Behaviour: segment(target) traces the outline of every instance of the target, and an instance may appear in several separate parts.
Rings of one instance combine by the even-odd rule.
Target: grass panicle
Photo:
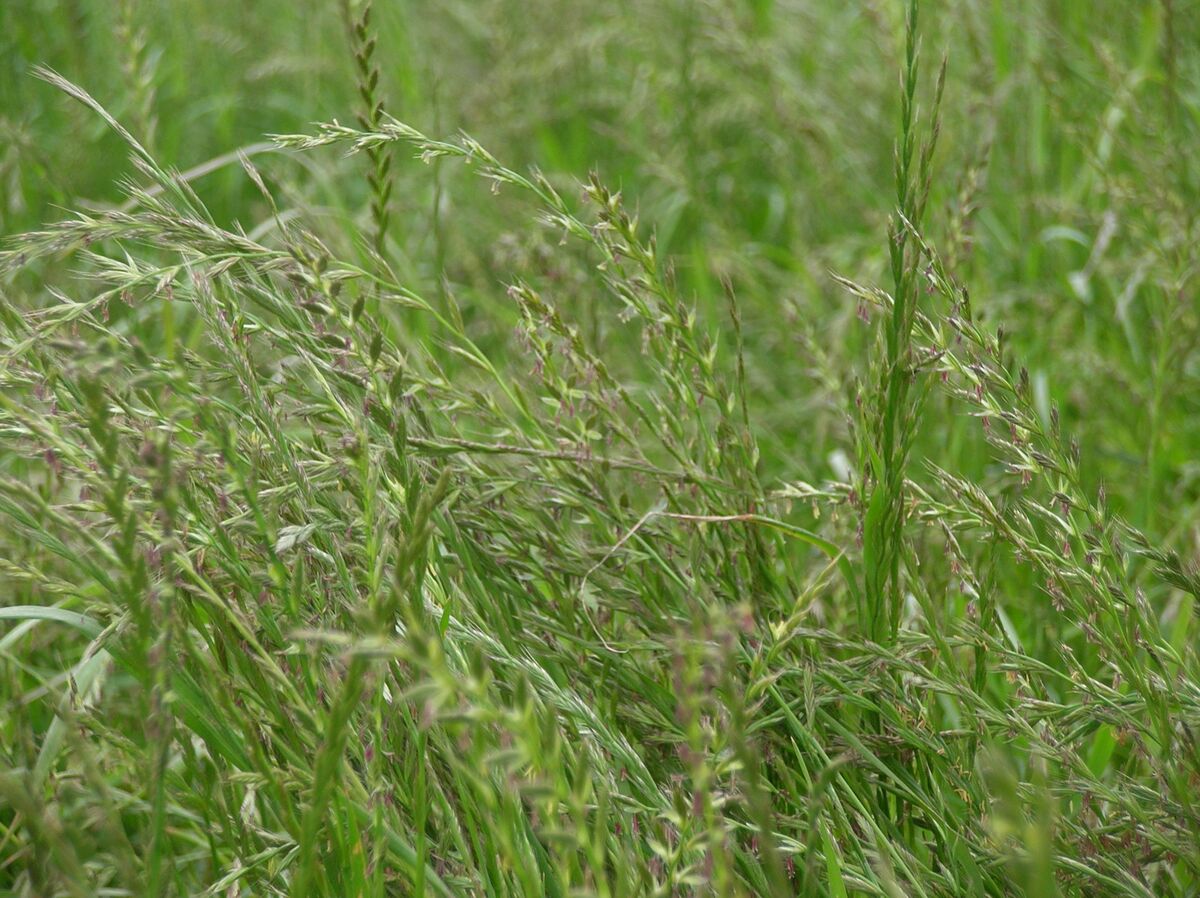
[[[1097,17],[1071,4],[797,4],[484,2],[407,8],[377,0],[303,11],[217,0],[180,18],[148,4],[77,2],[26,15],[0,8],[0,57],[39,77],[0,77],[0,623],[0,893],[17,895],[570,896],[1186,897],[1200,884],[1197,427],[1196,182],[1185,151],[1197,122],[1194,3],[1122,4]],[[922,43],[953,61],[926,78]]]

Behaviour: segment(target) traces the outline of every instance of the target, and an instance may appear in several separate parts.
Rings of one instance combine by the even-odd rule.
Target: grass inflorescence
[[[299,23],[228,2],[197,13],[188,35],[152,4],[70,4],[39,26],[0,12],[0,45],[35,70],[0,79],[0,173],[7,187],[0,281],[0,892],[17,895],[822,896],[1192,896],[1200,885],[1200,659],[1197,655],[1197,443],[1196,171],[1180,145],[1197,137],[1200,13],[1191,2],[1123,5],[1102,22],[1067,5],[634,2],[603,7],[508,0],[430,7],[346,0]],[[56,50],[91,41],[116,55],[105,62]],[[920,62],[935,46],[944,60],[932,77]]]

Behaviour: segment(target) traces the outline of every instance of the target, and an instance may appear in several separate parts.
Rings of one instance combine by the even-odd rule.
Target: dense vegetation
[[[338,2],[11,0],[0,7],[0,560],[0,894],[88,896],[1188,896],[1200,894],[1200,671],[1195,610],[1200,529],[1200,233],[1200,2],[856,0],[342,0]]]

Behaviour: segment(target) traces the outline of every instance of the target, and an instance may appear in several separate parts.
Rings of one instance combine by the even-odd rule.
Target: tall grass
[[[0,891],[17,895],[913,895],[1193,895],[1200,880],[1195,438],[1195,171],[1161,136],[1196,137],[1198,11],[1187,3],[1124,5],[1105,21],[1060,7],[633,2],[602,8],[491,0],[459,7],[344,2],[300,24],[200,16],[188,37],[148,3],[57,11],[42,27],[54,41],[97,40],[120,58],[39,56],[41,80],[0,81],[0,113],[15,122],[0,162],[10,185],[0,278]],[[198,39],[255,73],[207,60],[205,94],[179,78]],[[39,52],[28,20],[4,11],[13,58]],[[217,88],[243,100],[281,97],[304,108],[251,118]],[[426,123],[455,118],[482,136],[436,137]],[[921,76],[922,45],[949,51],[935,78]],[[70,139],[66,121],[101,125],[88,150]]]

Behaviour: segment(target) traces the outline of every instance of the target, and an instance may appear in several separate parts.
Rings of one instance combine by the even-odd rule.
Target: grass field
[[[1200,3],[1195,0],[441,0],[171,0],[7,0],[0,7],[0,888],[2,896],[913,896],[1200,896],[1200,303]]]

